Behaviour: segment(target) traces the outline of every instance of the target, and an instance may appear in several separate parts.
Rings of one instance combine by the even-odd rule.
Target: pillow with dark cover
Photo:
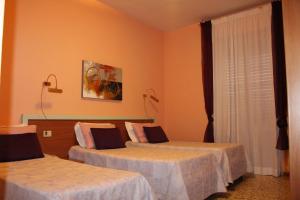
[[[39,158],[43,158],[44,156],[42,152],[40,144],[37,137],[36,133],[26,133],[22,134],[0,134],[0,162],[7,162],[25,160]]]
[[[125,146],[125,145],[121,137],[121,136],[120,132],[118,128],[91,128],[91,132],[93,137],[96,149],[100,150],[101,149],[109,149],[124,148]]]
[[[143,127],[144,129],[145,134],[149,143],[160,143],[167,142],[169,141],[165,133],[161,127],[159,126],[155,126],[157,127]]]

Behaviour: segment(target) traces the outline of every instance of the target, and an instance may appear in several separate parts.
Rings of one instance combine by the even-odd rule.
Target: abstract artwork
[[[82,65],[82,98],[90,98],[104,100],[122,100],[122,69],[94,62],[93,61],[83,60]]]

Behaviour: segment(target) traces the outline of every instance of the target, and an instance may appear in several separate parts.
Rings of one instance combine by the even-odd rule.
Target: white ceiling
[[[234,12],[262,4],[266,2],[270,2],[272,0],[98,0],[118,10],[136,18],[141,21],[149,25],[157,28],[164,31],[169,31],[192,24],[208,19]]]

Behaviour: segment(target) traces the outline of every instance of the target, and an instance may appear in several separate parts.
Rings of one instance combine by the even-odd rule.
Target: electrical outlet
[[[50,130],[44,130],[43,133],[43,137],[52,137],[52,131]]]

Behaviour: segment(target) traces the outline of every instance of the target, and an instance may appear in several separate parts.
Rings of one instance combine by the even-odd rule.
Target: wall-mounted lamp
[[[47,119],[46,115],[44,111],[43,102],[43,96],[44,88],[47,87],[48,87],[48,92],[53,93],[63,93],[63,90],[58,88],[57,85],[57,78],[55,74],[49,74],[45,82],[44,80],[42,84],[41,97],[41,110],[43,115],[45,119]],[[55,87],[49,87],[51,86],[51,82],[49,80],[52,76],[55,80]]]
[[[159,98],[158,100],[155,96],[151,95],[143,94],[143,98],[146,99],[146,98],[150,98],[154,101],[158,103],[159,102]]]
[[[55,74],[51,74],[47,77],[46,81],[43,82],[43,87],[45,86],[49,87],[48,90],[48,92],[55,93],[63,93],[63,90],[62,89],[58,89],[57,86],[57,78]],[[51,86],[51,82],[49,82],[50,77],[53,77],[55,80],[55,88],[51,88],[48,86]]]
[[[148,114],[147,106],[147,102],[149,102],[152,108],[157,112],[158,112],[158,109],[156,105],[155,104],[155,103],[159,103],[159,99],[157,97],[155,90],[151,88],[145,90],[145,93],[143,93],[144,105],[144,109],[146,116],[150,116]]]
[[[146,99],[146,98],[150,98],[156,102],[157,102],[158,104],[159,100],[156,96],[155,90],[151,88],[150,89],[146,89],[144,95],[143,93],[143,98]]]

